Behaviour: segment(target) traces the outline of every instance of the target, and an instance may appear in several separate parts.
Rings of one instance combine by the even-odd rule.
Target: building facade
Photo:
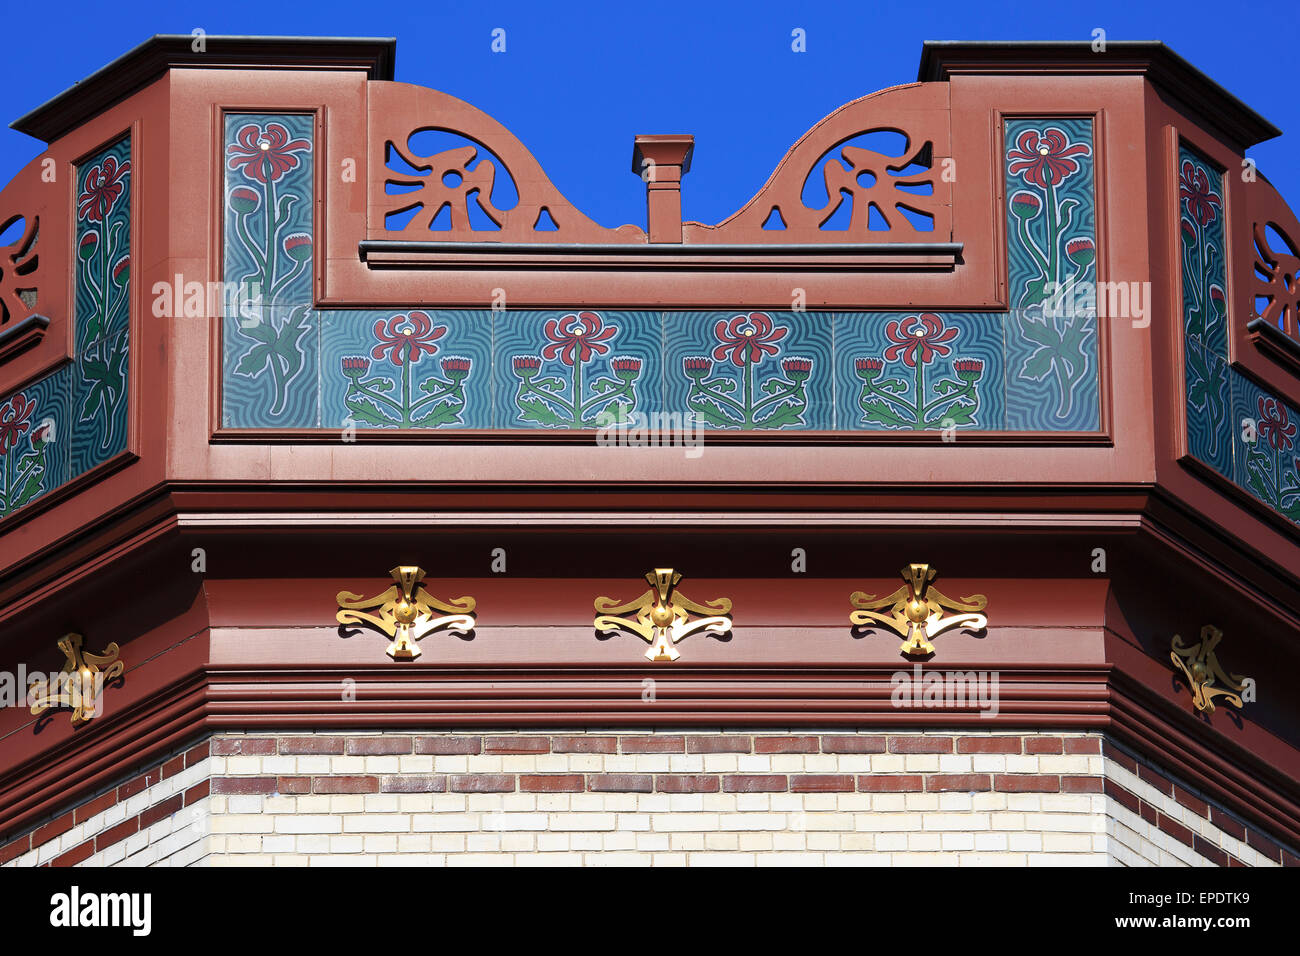
[[[1299,221],[1245,151],[1280,132],[1161,44],[926,44],[917,81],[856,99],[815,123],[742,210],[714,226],[682,219],[691,136],[637,136],[631,164],[647,197],[647,226],[600,227],[562,197],[524,145],[490,116],[442,92],[395,82],[392,40],[155,37],[13,125],[49,144],[0,194],[0,696],[0,861],[3,865],[900,864],[1296,865],[1300,855],[1300,418]]]

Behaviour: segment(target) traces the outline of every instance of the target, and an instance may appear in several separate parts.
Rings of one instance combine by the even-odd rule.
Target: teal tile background
[[[493,416],[492,329],[488,311],[410,310],[343,310],[319,312],[321,349],[320,422],[322,428],[341,428],[352,422],[357,428],[490,428]],[[424,315],[429,326],[426,345],[407,368],[405,348],[396,349],[401,362],[394,361],[394,349],[385,337],[392,329],[414,328],[412,313]],[[368,371],[354,378],[343,371],[344,360],[366,364]]]
[[[888,428],[905,430],[954,428],[1001,431],[1006,423],[1005,315],[994,313],[916,313],[911,316],[894,313],[844,313],[836,316],[836,426],[839,430]],[[917,383],[919,373],[922,391],[921,414],[917,415]],[[915,339],[917,347],[909,349],[900,343]],[[927,324],[920,316],[934,316]]]
[[[76,167],[77,217],[74,239],[74,295],[73,318],[75,346],[73,361],[25,387],[0,397],[0,432],[8,448],[0,450],[0,517],[6,516],[122,453],[127,448],[130,362],[131,238],[132,175],[130,138],[122,138]]]
[[[499,311],[493,315],[495,351],[493,369],[498,395],[495,424],[498,428],[592,428],[627,420],[631,414],[652,415],[664,409],[662,313],[645,311],[587,310],[552,310],[544,311]],[[515,369],[515,357],[534,357],[541,367],[525,376]],[[578,416],[573,408],[575,383],[578,389]]]
[[[834,321],[833,313],[733,311],[666,313],[664,320],[666,401],[668,409],[694,415],[711,429],[741,430],[834,429],[833,345]],[[710,371],[697,378],[689,377],[684,366],[687,359],[705,359]],[[792,375],[785,363],[801,359],[812,361],[810,370]],[[758,351],[758,361],[743,361]],[[738,352],[742,361],[738,366],[734,359]]]
[[[1185,145],[1180,148],[1179,169],[1180,247],[1182,251],[1182,308],[1188,453],[1293,522],[1300,522],[1300,435],[1300,411],[1242,374],[1228,362],[1226,273],[1224,239],[1223,173],[1201,155]]]

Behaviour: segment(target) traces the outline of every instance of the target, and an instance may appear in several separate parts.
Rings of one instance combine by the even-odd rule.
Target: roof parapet
[[[369,79],[392,80],[395,71],[396,38],[155,35],[12,123],[11,128],[48,143],[144,87],[174,67],[198,67],[220,69],[364,70]]]
[[[1159,90],[1176,101],[1184,112],[1202,119],[1243,151],[1258,143],[1281,135],[1281,130],[1160,41],[1107,41],[1103,50],[1095,50],[1089,41],[1027,41],[1001,42],[927,41],[924,45],[917,75],[919,81],[944,81],[955,75],[1026,75],[1039,74],[1072,75],[1141,75],[1147,77]]]

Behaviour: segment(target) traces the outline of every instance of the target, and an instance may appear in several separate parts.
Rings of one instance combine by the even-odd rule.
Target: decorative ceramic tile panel
[[[1096,291],[1095,196],[1093,178],[1092,122],[1087,119],[1016,119],[1005,122],[1007,218],[1010,316],[1007,325],[1007,429],[1016,431],[1097,430],[1100,418]]]
[[[1185,328],[1189,341],[1208,352],[1227,356],[1227,328],[1225,264],[1225,222],[1222,174],[1207,161],[1183,146],[1179,174],[1180,200],[1180,239]]]
[[[76,167],[76,226],[74,234],[74,361],[37,381],[0,398],[0,518],[122,453],[127,448],[130,316],[132,144],[124,138]]]
[[[663,410],[663,326],[661,312],[555,310],[538,312],[497,312],[494,317],[495,359],[493,367],[497,389],[497,428],[597,428],[631,420],[632,414],[652,415]]]
[[[1005,316],[999,313],[847,313],[836,316],[835,330],[836,376],[836,427],[842,430],[861,429],[937,430],[951,428],[1002,430],[1005,426]]]
[[[1011,237],[1013,313],[715,311],[702,313],[592,310],[500,311],[409,309],[315,311],[311,301],[312,117],[305,115],[238,114],[226,117],[226,280],[249,290],[241,310],[225,319],[223,424],[233,428],[590,429],[642,415],[734,431],[881,430],[1096,430],[1100,422],[1095,302],[1091,123],[1086,120],[1017,120],[1007,123],[1008,231]]]
[[[698,313],[678,312],[664,314],[666,403],[669,411],[689,414],[709,428],[742,430],[833,429],[834,421],[832,344],[834,317],[831,313],[736,311]]]
[[[1237,423],[1233,480],[1269,506],[1293,521],[1300,522],[1300,461],[1297,457],[1297,424],[1300,420],[1300,412],[1257,386],[1242,374],[1232,371],[1233,421]]]
[[[361,428],[489,428],[492,424],[492,329],[490,312],[414,310],[319,311],[321,368],[321,427],[342,428],[351,424]]]
[[[1180,164],[1180,238],[1185,351],[1184,355],[1189,451],[1197,458],[1231,480],[1234,475],[1233,457],[1234,420],[1230,370],[1227,361],[1223,189],[1221,173],[1184,146]]]
[[[226,122],[224,281],[238,289],[238,309],[226,308],[223,320],[223,424],[227,427],[315,427],[318,423],[319,327],[311,306],[313,203],[313,117],[309,115],[227,114]]]
[[[1288,518],[1300,523],[1300,460],[1297,456],[1297,435],[1300,412],[1255,383],[1229,364],[1227,350],[1227,313],[1223,176],[1209,161],[1185,145],[1180,149],[1179,178],[1186,410],[1189,453]]]
[[[28,387],[0,399],[0,515],[7,515],[69,480],[69,452],[72,429],[68,407],[71,379],[71,367],[65,367]]]
[[[79,188],[77,214],[75,282],[76,359],[72,379],[71,408],[77,419],[71,434],[71,474],[81,474],[127,448],[127,391],[129,372],[130,241],[130,142],[124,139],[78,168]]]
[[[1241,422],[1233,413],[1232,380],[1237,373],[1231,371],[1225,358],[1204,348],[1189,338],[1185,345],[1185,369],[1187,393],[1187,414],[1188,444],[1190,453],[1228,479],[1233,478],[1233,461],[1234,421]]]

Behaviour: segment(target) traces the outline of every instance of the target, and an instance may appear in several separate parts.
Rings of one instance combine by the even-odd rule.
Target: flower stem
[[[753,425],[753,419],[752,394],[753,390],[752,379],[752,357],[748,347],[745,352],[743,394],[744,419],[743,427],[750,429]]]
[[[1050,176],[1048,176],[1046,190],[1049,232],[1049,271],[1052,281],[1059,286],[1059,236],[1058,213],[1053,182]]]
[[[402,411],[402,427],[409,427],[411,422],[410,371],[411,358],[414,350],[414,342],[407,342],[406,353],[402,366],[402,386],[403,390]]]

